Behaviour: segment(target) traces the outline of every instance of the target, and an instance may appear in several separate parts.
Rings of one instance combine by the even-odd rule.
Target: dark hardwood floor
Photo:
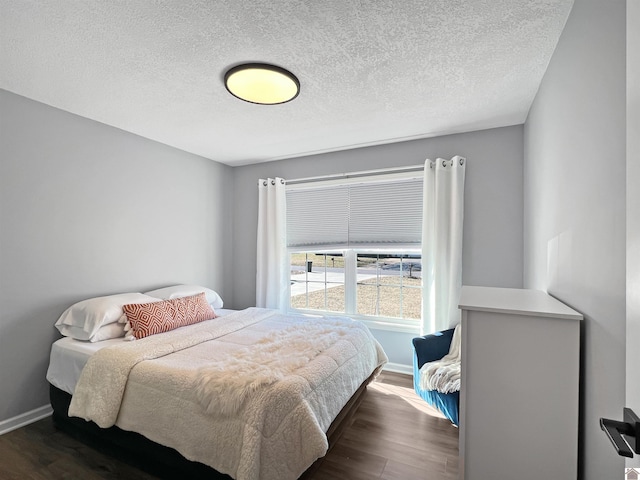
[[[308,480],[346,479],[351,480],[368,479],[404,480],[408,479],[435,480],[458,479],[458,430],[414,394],[411,376],[382,372],[368,388],[360,405],[327,455],[301,478]],[[55,428],[50,417],[0,436],[0,480],[76,479],[81,480],[118,479],[134,479],[149,480],[158,478],[83,444]]]

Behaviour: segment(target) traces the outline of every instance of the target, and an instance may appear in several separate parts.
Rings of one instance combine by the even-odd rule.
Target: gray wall
[[[628,1],[627,6],[627,154],[627,253],[626,264],[627,268],[626,301],[626,394],[625,405],[637,412],[640,412],[640,382],[638,378],[638,369],[640,365],[640,350],[637,345],[640,340],[640,134],[640,64],[640,1]],[[640,467],[640,457],[636,455],[633,460],[627,460],[627,466]]]
[[[58,337],[53,325],[64,309],[76,301],[94,296],[147,289],[184,282],[206,285],[219,291],[224,298],[228,292],[225,283],[231,273],[224,254],[230,250],[231,231],[225,228],[231,221],[230,192],[231,168],[47,106],[0,90],[0,300],[0,421],[48,404],[48,390],[45,375],[51,343]]]
[[[583,373],[583,402],[581,465],[585,479],[597,480],[622,478],[624,462],[615,453],[598,425],[599,417],[620,418],[624,401],[625,365],[625,0],[577,0],[525,124],[524,265],[524,286],[545,290],[584,314]]]
[[[234,255],[234,285],[232,289],[232,303],[235,308],[244,308],[255,304],[257,203],[257,179],[278,176],[288,179],[391,167],[423,164],[426,158],[449,158],[457,154],[468,158],[465,186],[465,211],[463,257],[463,283],[470,285],[522,287],[523,275],[522,267],[523,163],[523,126],[509,127],[330,153],[234,168],[234,197],[235,214],[233,233]],[[410,365],[412,361],[410,339],[416,335],[384,331],[373,331],[386,350],[391,362]]]

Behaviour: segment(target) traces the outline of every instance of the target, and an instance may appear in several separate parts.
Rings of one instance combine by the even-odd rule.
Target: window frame
[[[421,248],[414,246],[399,246],[375,248],[349,248],[345,247],[312,249],[314,248],[308,246],[304,247],[287,247],[287,255],[289,259],[292,253],[334,254],[341,253],[344,259],[345,312],[341,312],[291,307],[291,289],[292,281],[290,268],[287,286],[287,312],[294,313],[300,313],[313,316],[331,315],[336,316],[346,316],[360,321],[373,329],[415,334],[420,334],[420,319],[415,319],[357,314],[357,254],[376,254],[417,255],[421,257]],[[399,287],[402,288],[413,288],[415,287]]]

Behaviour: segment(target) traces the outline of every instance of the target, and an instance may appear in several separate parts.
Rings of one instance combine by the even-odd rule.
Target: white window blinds
[[[300,185],[287,189],[287,243],[289,247],[337,248],[342,247],[370,247],[408,245],[421,245],[423,181],[422,177],[416,178],[414,173],[412,178],[400,178],[394,177],[387,179],[381,176],[369,181],[358,180],[356,183]]]

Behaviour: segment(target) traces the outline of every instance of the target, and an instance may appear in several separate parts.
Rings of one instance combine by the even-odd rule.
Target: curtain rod
[[[285,181],[287,185],[292,185],[306,183],[310,183],[330,180],[341,179],[355,178],[385,174],[409,172],[414,171],[424,171],[424,164],[422,165],[416,165],[404,167],[389,168],[346,173],[334,174],[319,176],[300,178]]]

